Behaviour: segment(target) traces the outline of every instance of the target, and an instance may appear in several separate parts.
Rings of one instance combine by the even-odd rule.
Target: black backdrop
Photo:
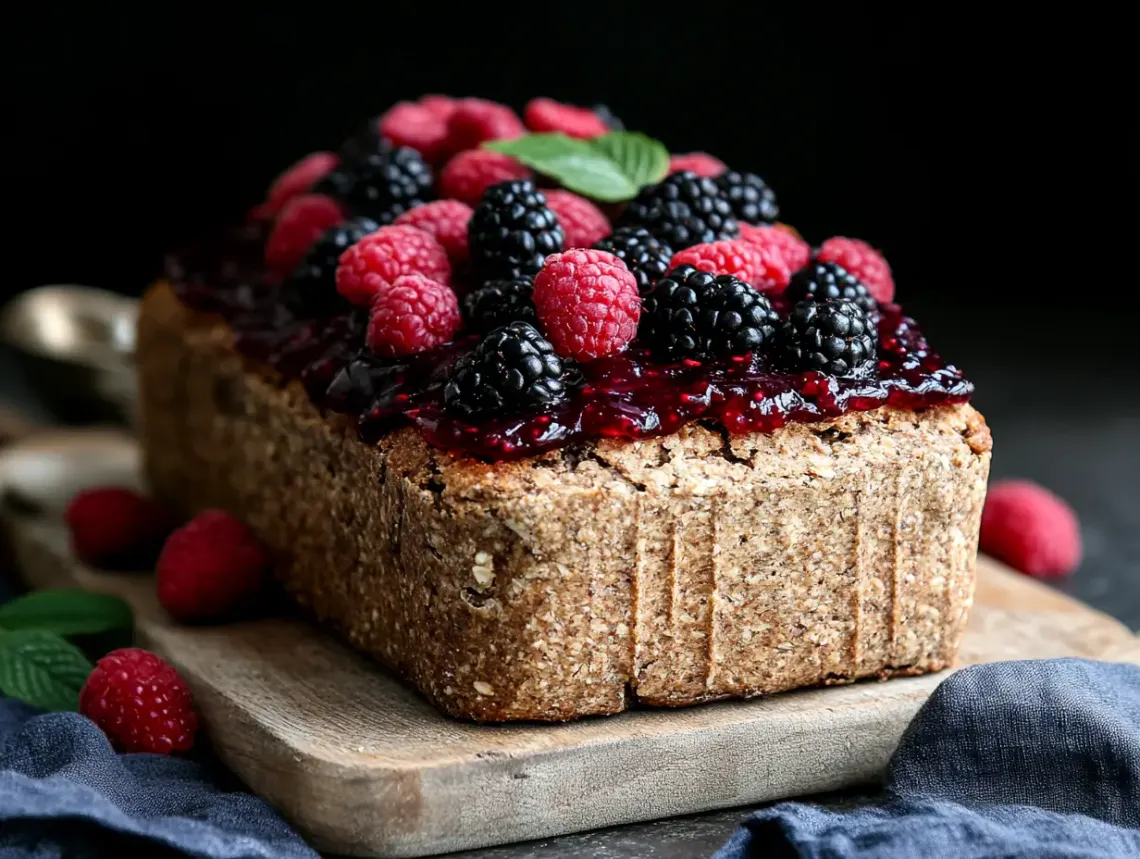
[[[465,5],[460,13],[427,1],[411,4],[158,4],[118,10],[111,4],[21,6],[5,28],[2,165],[10,247],[3,294],[42,282],[87,282],[132,292],[141,291],[170,243],[248,208],[277,171],[308,150],[332,147],[349,128],[397,99],[429,91],[483,95],[520,106],[532,95],[608,104],[632,127],[662,138],[675,151],[705,148],[732,164],[762,173],[779,195],[785,218],[815,242],[835,233],[864,237],[884,250],[896,271],[902,299],[951,336],[964,326],[986,337],[1025,337],[1030,347],[1074,312],[1062,299],[1072,289],[1125,299],[1135,291],[1113,260],[1134,251],[1135,128],[1129,107],[1133,85],[1123,27],[1107,19],[972,16],[957,6],[952,15],[887,4],[666,4],[598,2]],[[1105,315],[1110,326],[1129,316],[1129,304]]]

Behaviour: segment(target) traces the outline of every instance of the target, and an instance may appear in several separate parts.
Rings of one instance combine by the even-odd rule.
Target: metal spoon
[[[13,348],[38,394],[62,420],[112,420],[133,423],[136,401],[136,387],[133,360],[138,300],[105,290],[81,285],[46,285],[21,293],[0,309],[0,339]]]

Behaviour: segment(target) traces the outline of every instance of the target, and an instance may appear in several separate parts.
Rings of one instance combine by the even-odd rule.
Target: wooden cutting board
[[[790,693],[746,702],[717,703],[683,710],[644,710],[561,725],[476,726],[442,717],[410,688],[305,619],[270,619],[212,628],[185,628],[168,621],[157,604],[149,576],[96,573],[73,560],[57,513],[73,492],[89,484],[135,484],[136,449],[131,438],[113,432],[72,431],[41,434],[0,451],[0,486],[9,500],[3,516],[17,564],[34,587],[77,586],[122,595],[136,610],[138,641],[178,666],[193,688],[214,746],[224,761],[324,851],[361,856],[422,856],[836,789],[872,779],[884,768],[906,724],[945,674]],[[981,557],[977,601],[962,652],[963,664],[1022,658],[1078,656],[1140,662],[1140,641],[1116,620]]]

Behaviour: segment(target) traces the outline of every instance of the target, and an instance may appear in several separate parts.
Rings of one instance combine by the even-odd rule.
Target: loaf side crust
[[[941,670],[953,664],[973,598],[977,537],[989,465],[990,435],[981,416],[967,404],[915,411],[882,408],[809,425],[793,424],[770,434],[733,435],[698,425],[646,441],[603,440],[518,462],[490,464],[431,448],[413,428],[397,429],[373,446],[359,441],[352,419],[319,411],[296,382],[287,383],[236,353],[226,324],[187,309],[161,283],[143,299],[138,343],[144,464],[153,492],[185,513],[221,506],[244,518],[274,552],[276,572],[288,593],[358,647],[398,671],[448,714],[482,721],[557,720],[620,712],[636,702],[677,707],[714,699],[752,696],[807,686]]]

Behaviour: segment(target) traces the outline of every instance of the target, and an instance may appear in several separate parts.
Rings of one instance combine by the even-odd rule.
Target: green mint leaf
[[[667,174],[669,166],[669,152],[662,143],[639,132],[617,131],[605,134],[590,141],[595,148],[605,153],[631,182],[639,188],[659,182]]]
[[[41,629],[61,635],[94,634],[130,628],[132,624],[132,613],[128,604],[118,597],[74,589],[53,589],[34,592],[0,605],[0,629],[10,630]]]
[[[78,695],[93,666],[76,647],[54,633],[43,630],[25,629],[0,633],[0,692],[46,710],[57,711],[75,711],[78,707]]]
[[[494,141],[484,144],[484,148],[511,155],[527,166],[558,181],[567,189],[594,199],[607,202],[617,202],[630,199],[635,196],[640,186],[624,172],[622,165],[604,148],[596,146],[590,141],[580,140],[558,133],[530,134],[513,140]]]

